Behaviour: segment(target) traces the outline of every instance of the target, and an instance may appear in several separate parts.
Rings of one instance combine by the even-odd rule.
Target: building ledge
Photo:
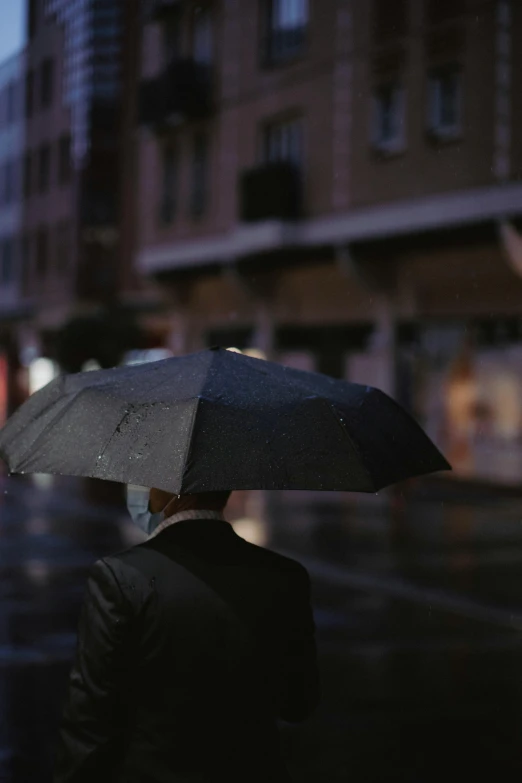
[[[487,222],[496,222],[522,215],[522,183],[508,184],[448,193],[355,209],[343,214],[293,222],[269,221],[256,224],[239,224],[229,233],[144,248],[137,255],[138,270],[146,275],[213,264],[233,263],[242,258],[269,253],[286,248],[307,248],[348,245],[354,242],[372,241],[439,230],[470,226]]]

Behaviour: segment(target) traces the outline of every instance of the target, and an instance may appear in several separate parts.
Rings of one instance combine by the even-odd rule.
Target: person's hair
[[[203,500],[205,507],[209,507],[213,508],[224,509],[228,502],[231,495],[231,491],[218,491],[216,492],[210,492],[198,493]]]
[[[174,493],[169,492],[155,488],[151,488],[149,498],[149,507],[152,512],[160,511],[164,509],[175,500],[178,509],[196,509],[222,511],[225,507],[231,495],[231,491],[207,492],[196,493],[178,496]]]

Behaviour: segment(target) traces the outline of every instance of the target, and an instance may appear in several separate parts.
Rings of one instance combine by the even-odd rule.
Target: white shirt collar
[[[165,519],[157,526],[148,539],[149,540],[155,537],[164,530],[172,525],[185,520],[206,519],[225,521],[223,513],[221,512],[210,510],[189,510],[179,512]]]

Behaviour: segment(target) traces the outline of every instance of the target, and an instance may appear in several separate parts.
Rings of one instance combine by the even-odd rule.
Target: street
[[[302,726],[283,726],[282,739],[289,765],[297,781],[402,781],[469,780],[481,773],[504,779],[521,771],[519,732],[522,727],[522,502],[516,498],[458,496],[438,500],[437,494],[414,494],[397,516],[373,504],[357,507],[326,494],[321,501],[275,494],[266,499],[266,544],[301,560],[311,573],[323,682],[323,703],[315,716]],[[0,617],[0,780],[28,783],[49,781],[53,746],[75,638],[75,630],[87,567],[98,557],[130,545],[136,538],[122,508],[89,504],[71,480],[49,489],[23,477],[2,479],[0,555],[2,610]]]

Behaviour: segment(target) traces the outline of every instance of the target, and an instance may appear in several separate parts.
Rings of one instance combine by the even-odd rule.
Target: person
[[[308,571],[297,562],[244,541],[222,515],[230,493],[211,493],[177,496],[158,489],[128,488],[128,507],[135,522],[150,535],[144,543],[96,562],[90,572],[80,621],[76,659],[71,673],[55,767],[54,783],[206,783],[225,780],[229,783],[282,783],[290,780],[280,748],[277,720],[299,723],[311,715],[319,701],[320,689]]]

